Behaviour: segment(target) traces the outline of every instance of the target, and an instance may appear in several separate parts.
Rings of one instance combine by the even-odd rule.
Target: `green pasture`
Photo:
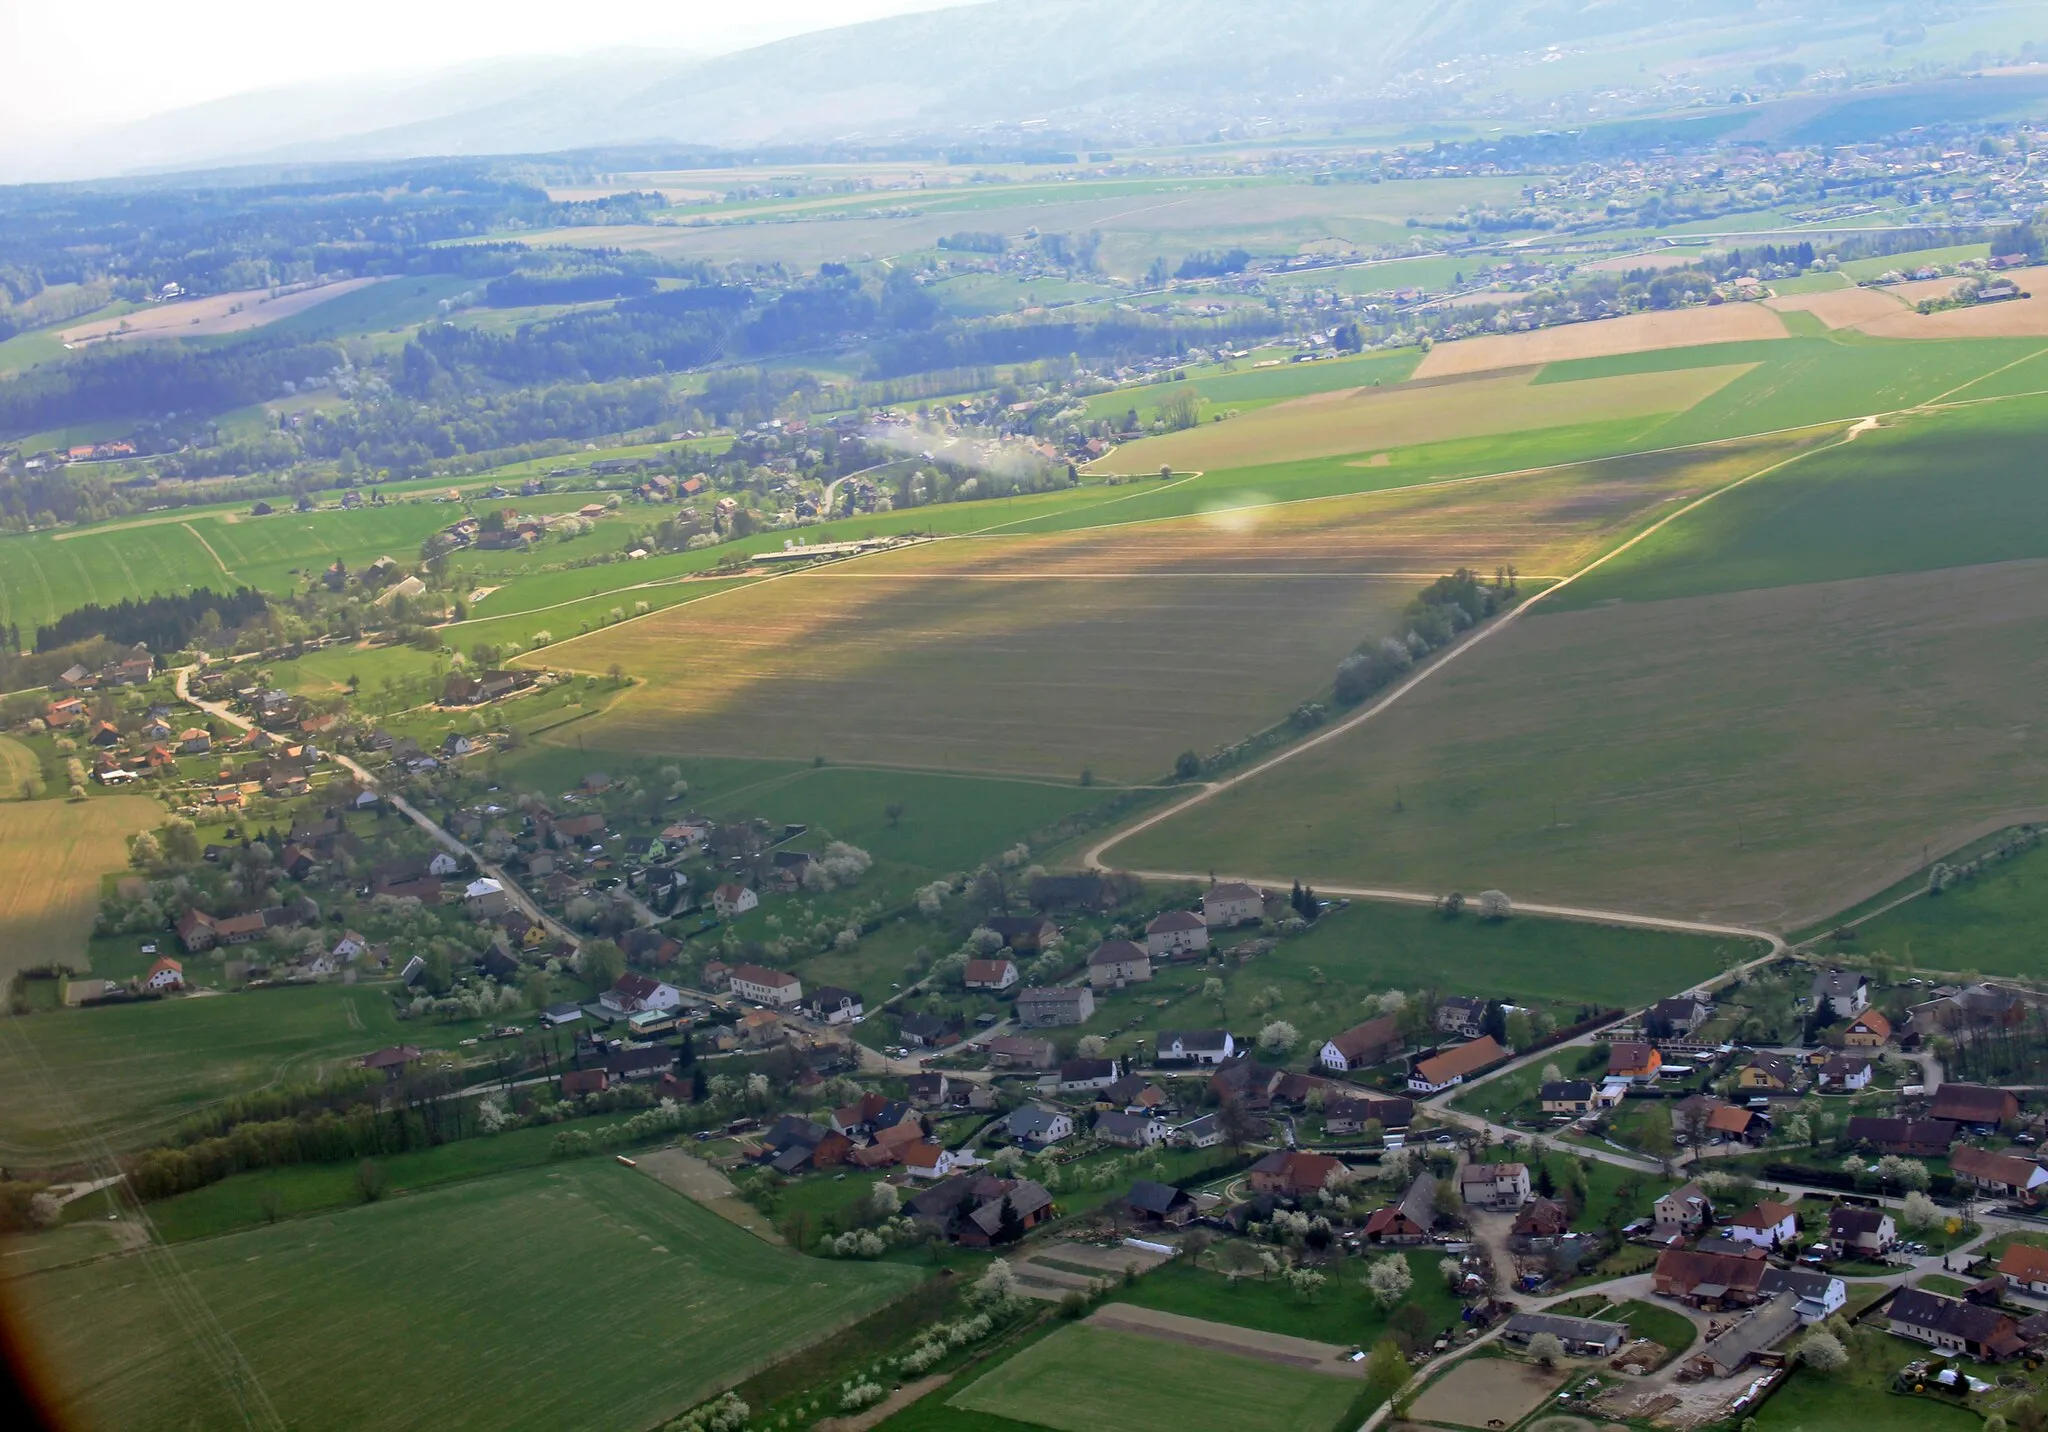
[[[469,1182],[330,1214],[12,1281],[9,1301],[30,1319],[63,1389],[60,1416],[143,1432],[238,1422],[209,1351],[230,1338],[253,1382],[291,1427],[356,1431],[467,1424],[548,1431],[651,1426],[892,1301],[923,1275],[903,1265],[812,1260],[772,1247],[652,1180],[604,1159]],[[207,1308],[214,1336],[196,1334],[189,1321],[195,1304]],[[451,1376],[452,1368],[488,1368],[488,1376]],[[346,1367],[375,1368],[374,1376],[336,1376]]]
[[[1359,1394],[1361,1384],[1331,1376],[1297,1371],[1245,1357],[1175,1344],[1083,1323],[1063,1328],[947,1397],[948,1405],[1069,1432],[1098,1432],[1109,1426],[1136,1432],[1312,1432],[1333,1428]]]
[[[1819,453],[1731,493],[1664,529],[1547,603],[1546,612],[1585,609],[1618,600],[1647,601],[2048,556],[2048,481],[2038,468],[2039,431],[2048,414],[2048,399],[2019,398],[1895,420],[1886,429],[1862,434],[1852,445]]]
[[[388,987],[334,984],[276,988],[243,993],[61,1011],[10,1020],[0,1034],[0,1069],[12,1094],[0,1111],[0,1149],[19,1155],[54,1155],[90,1135],[120,1146],[144,1143],[168,1125],[218,1099],[277,1083],[312,1078],[323,1065],[399,1043],[449,1047],[477,1030],[469,1025],[402,1023],[395,1018]]]

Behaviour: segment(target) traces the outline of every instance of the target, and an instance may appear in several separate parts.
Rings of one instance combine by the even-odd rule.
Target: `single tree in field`
[[[900,801],[892,801],[885,806],[885,815],[888,825],[892,828],[898,827],[905,812],[905,804]]]

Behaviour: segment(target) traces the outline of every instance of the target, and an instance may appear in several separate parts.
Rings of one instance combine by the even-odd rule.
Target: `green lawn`
[[[1691,1320],[1671,1309],[1640,1300],[1630,1300],[1601,1315],[1605,1320],[1627,1322],[1632,1335],[1649,1338],[1676,1355],[1687,1350],[1698,1337],[1698,1330]]]
[[[186,1319],[202,1303],[289,1427],[362,1432],[433,1425],[548,1431],[647,1427],[891,1301],[924,1275],[901,1265],[811,1260],[767,1245],[655,1182],[604,1159],[510,1175],[146,1254],[20,1279],[9,1285],[10,1302],[29,1319],[64,1389],[60,1417],[143,1432],[237,1422]],[[177,1284],[159,1283],[175,1262]]]
[[[1334,1377],[1304,1373],[1249,1359],[1080,1324],[1056,1332],[946,1398],[949,1405],[1071,1432],[1099,1432],[1110,1427],[1132,1432],[1309,1432],[1332,1427],[1357,1397],[1358,1384]]]
[[[1850,1426],[1861,1432],[1975,1432],[1984,1425],[1977,1415],[1949,1402],[1890,1393],[1890,1379],[1906,1362],[1925,1354],[1919,1346],[1867,1328],[1857,1328],[1851,1340],[1852,1362],[1847,1369],[1827,1375],[1799,1366],[1755,1415],[1760,1432],[1832,1432]]]
[[[11,1094],[0,1106],[0,1149],[19,1155],[45,1155],[71,1148],[82,1133],[125,1147],[151,1142],[168,1124],[217,1099],[280,1082],[312,1078],[322,1064],[402,1042],[447,1048],[476,1030],[466,1025],[398,1022],[385,987],[333,985],[292,987],[92,1009],[72,1009],[9,1021],[9,1037],[0,1043],[0,1074]]]
[[[1563,1024],[1575,1019],[1582,1005],[1631,1005],[1672,992],[1716,973],[1752,951],[1744,942],[1516,916],[1493,924],[1468,915],[1452,920],[1420,907],[1356,901],[1347,909],[1330,912],[1307,934],[1282,939],[1275,951],[1240,965],[1166,967],[1150,981],[1100,999],[1088,1031],[1136,1033],[1164,1028],[1209,1027],[1218,1023],[1218,1005],[1200,993],[1208,977],[1223,978],[1228,1028],[1254,1028],[1275,1017],[1293,1023],[1303,1038],[1295,1059],[1309,1058],[1322,1040],[1358,1021],[1361,999],[1389,989],[1474,994],[1551,1008]],[[1265,1010],[1253,1007],[1270,990],[1280,997]]]
[[[1370,1347],[1387,1329],[1387,1318],[1363,1285],[1369,1260],[1345,1259],[1328,1272],[1329,1283],[1308,1301],[1277,1279],[1242,1278],[1234,1285],[1222,1274],[1178,1258],[1111,1292],[1110,1300],[1263,1331],[1348,1346]],[[1431,1249],[1405,1254],[1415,1281],[1408,1301],[1421,1306],[1430,1316],[1432,1329],[1455,1325],[1462,1303],[1448,1292],[1437,1267],[1443,1255]]]

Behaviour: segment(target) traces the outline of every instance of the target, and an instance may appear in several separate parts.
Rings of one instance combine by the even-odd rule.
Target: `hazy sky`
[[[256,0],[0,0],[0,139],[69,133],[248,90],[325,78],[425,71],[474,60],[514,55],[573,54],[633,43],[703,50],[729,50],[779,37],[909,11],[945,7],[963,0],[606,0],[597,4],[565,4],[560,0],[351,0],[324,5]]]

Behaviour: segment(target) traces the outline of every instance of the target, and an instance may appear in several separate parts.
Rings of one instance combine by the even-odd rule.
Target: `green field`
[[[1760,952],[1751,942],[1524,917],[1488,924],[1470,914],[1450,920],[1427,908],[1358,901],[1240,968],[1169,967],[1124,994],[1100,999],[1089,1032],[1121,1031],[1118,1043],[1163,1028],[1255,1028],[1273,1018],[1293,1023],[1303,1037],[1292,1062],[1311,1059],[1323,1040],[1356,1022],[1361,999],[1391,989],[1479,995],[1548,1008],[1569,1024],[1581,1005],[1633,1005],[1670,994]],[[1226,988],[1222,1009],[1200,993],[1206,979],[1221,974]]]
[[[948,1397],[948,1405],[1069,1432],[1097,1432],[1112,1427],[1138,1432],[1311,1432],[1332,1427],[1357,1396],[1358,1384],[1336,1378],[1294,1371],[1263,1362],[1080,1324],[1059,1330]]]
[[[132,1430],[217,1426],[236,1419],[208,1354],[221,1338],[193,1336],[188,1321],[200,1305],[250,1369],[247,1378],[293,1427],[361,1432],[426,1425],[545,1429],[647,1427],[892,1300],[923,1276],[907,1266],[812,1260],[769,1246],[655,1182],[604,1159],[507,1175],[330,1214],[15,1281],[8,1292],[75,1400],[58,1408],[64,1416]],[[374,1368],[374,1376],[336,1376],[347,1367]],[[391,1294],[402,1268],[404,1296]]]
[[[1520,897],[1798,928],[1912,873],[1924,846],[1945,850],[2047,804],[2031,714],[2048,628],[2035,560],[2048,552],[2048,490],[2025,459],[2035,399],[1914,418],[1780,470],[1679,519],[1427,683],[1355,735],[1330,742],[1112,850],[1110,858],[1142,869],[1217,870],[1428,890],[1495,886]]]
[[[2048,400],[2023,398],[1904,419],[1847,447],[1817,455],[1779,476],[1746,487],[1675,523],[1559,596],[1550,611],[1584,609],[1618,601],[1634,602],[2048,557],[2048,483],[2035,460]]]
[[[1936,897],[1922,896],[1863,923],[1858,930],[1857,952],[1863,957],[1882,952],[1903,964],[1909,957],[1915,966],[1931,970],[1976,971],[1982,974],[2048,978],[2048,953],[2042,950],[2034,934],[2048,921],[2048,849],[2039,847],[1994,865],[1971,883],[1955,886]]]
[[[1905,1363],[1920,1355],[1915,1344],[1863,1327],[1851,1340],[1852,1362],[1848,1368],[1834,1374],[1820,1374],[1809,1368],[1799,1367],[1756,1413],[1760,1432],[1830,1432],[1849,1425],[1867,1432],[1975,1432],[1985,1424],[1977,1413],[1945,1400],[1891,1394],[1889,1381]]]
[[[0,1151],[46,1157],[74,1147],[81,1135],[100,1137],[118,1147],[146,1142],[170,1123],[219,1098],[313,1076],[322,1064],[402,1042],[447,1047],[477,1030],[462,1024],[402,1024],[394,1017],[387,987],[319,985],[48,1013],[0,1023],[0,1072],[12,1094],[0,1111]]]

